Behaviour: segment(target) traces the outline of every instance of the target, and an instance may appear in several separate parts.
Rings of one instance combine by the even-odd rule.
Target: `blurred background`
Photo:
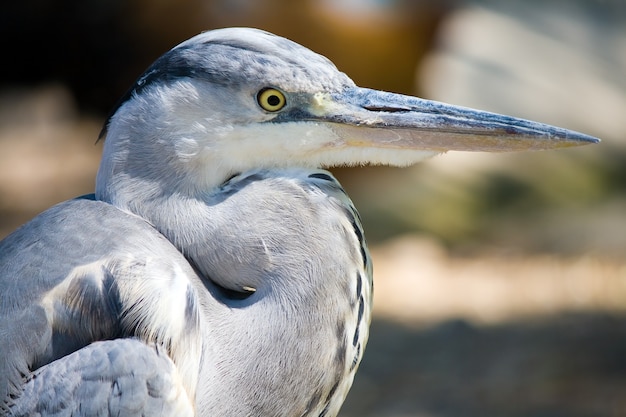
[[[228,26],[255,26],[285,36],[329,57],[358,84],[518,116],[585,132],[604,139],[600,145],[566,150],[512,154],[449,153],[406,170],[374,167],[334,170],[362,214],[375,262],[375,317],[366,357],[341,415],[397,417],[500,416],[626,416],[626,3],[621,0],[522,0],[503,2],[492,0],[179,0],[67,0],[60,2],[26,0],[4,4],[0,13],[0,47],[4,56],[0,68],[0,238],[56,202],[92,191],[102,145],[95,141],[109,109],[153,59],[181,41],[206,29]]]

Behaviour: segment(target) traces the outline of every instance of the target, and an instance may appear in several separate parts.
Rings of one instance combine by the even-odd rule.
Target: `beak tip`
[[[573,131],[567,131],[564,136],[564,140],[573,146],[579,146],[591,144],[597,144],[601,142],[599,138],[585,134]]]

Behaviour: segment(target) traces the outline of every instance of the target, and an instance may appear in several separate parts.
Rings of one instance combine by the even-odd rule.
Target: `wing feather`
[[[23,391],[14,401],[9,410],[9,417],[43,416],[70,416],[80,417],[117,415],[130,417],[137,416],[194,416],[194,411],[176,367],[169,357],[155,345],[148,345],[136,339],[118,339],[110,341],[95,342],[71,354],[45,365],[32,374],[23,386]]]

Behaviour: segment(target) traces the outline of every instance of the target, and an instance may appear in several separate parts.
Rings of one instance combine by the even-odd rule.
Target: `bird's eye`
[[[269,112],[276,112],[282,109],[286,104],[286,98],[284,94],[280,91],[276,89],[272,88],[263,88],[257,95],[257,101],[260,106],[265,110]]]

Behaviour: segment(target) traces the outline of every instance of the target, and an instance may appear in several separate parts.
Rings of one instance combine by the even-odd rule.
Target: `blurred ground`
[[[623,315],[587,314],[578,313],[544,317],[539,320],[515,321],[483,327],[461,320],[451,320],[426,328],[418,328],[379,318],[373,322],[370,344],[353,388],[344,407],[343,416],[406,417],[410,416],[429,417],[459,416],[470,417],[498,416],[535,417],[616,417],[626,415],[626,361],[623,356],[626,346],[626,332]]]
[[[65,2],[58,19],[40,20],[31,1],[8,4],[0,18],[3,50],[13,63],[0,69],[0,238],[54,203],[92,191],[102,145],[95,143],[107,109],[149,62],[172,45],[206,28],[233,25],[257,26],[285,35],[329,56],[359,83],[376,88],[419,94],[435,99],[520,116],[575,129],[603,138],[602,145],[564,151],[505,155],[452,153],[409,169],[367,168],[336,171],[361,213],[373,252],[375,269],[375,318],[365,358],[343,412],[344,416],[434,417],[471,416],[626,416],[626,117],[626,8],[622,2],[568,1],[379,2],[374,0],[310,1],[188,1]]]

